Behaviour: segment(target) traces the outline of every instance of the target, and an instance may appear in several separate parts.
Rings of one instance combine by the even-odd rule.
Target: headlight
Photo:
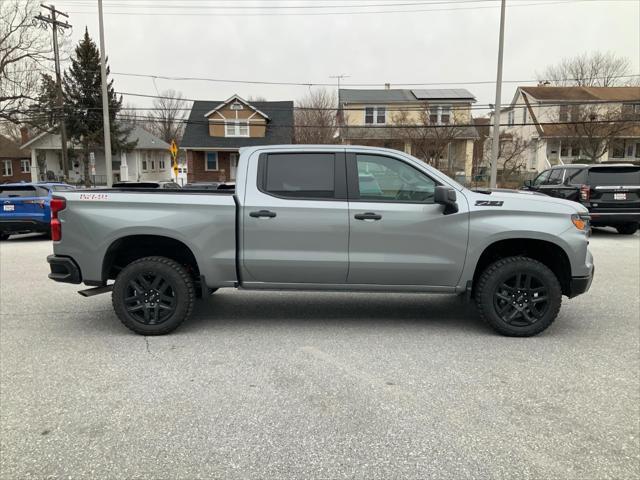
[[[574,214],[571,216],[571,220],[574,225],[578,230],[585,231],[589,231],[590,227],[590,218],[589,214],[584,213],[582,214]]]

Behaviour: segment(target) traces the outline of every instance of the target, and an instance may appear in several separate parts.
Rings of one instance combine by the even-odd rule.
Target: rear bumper
[[[570,291],[568,297],[571,298],[587,292],[589,289],[592,283],[595,271],[595,267],[591,267],[593,268],[588,276],[578,277],[572,277],[570,284]]]
[[[0,218],[0,232],[7,233],[45,232],[50,232],[50,222],[33,219],[4,219]]]
[[[69,257],[63,257],[55,255],[49,255],[46,260],[50,265],[51,274],[49,273],[48,278],[58,282],[77,284],[81,284],[82,280],[81,271],[73,259]]]
[[[600,212],[596,210],[590,210],[591,224],[595,226],[602,226],[617,225],[627,223],[640,223],[640,211],[634,209],[632,212],[618,211],[614,211]]]

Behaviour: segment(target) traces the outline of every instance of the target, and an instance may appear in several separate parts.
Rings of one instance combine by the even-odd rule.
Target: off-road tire
[[[117,277],[112,292],[112,303],[115,313],[124,325],[134,332],[143,335],[163,335],[171,332],[180,326],[192,313],[195,300],[195,290],[192,278],[182,266],[173,260],[165,257],[157,256],[152,256],[139,259],[126,266]],[[143,323],[127,310],[125,299],[131,281],[144,274],[152,274],[161,275],[170,286],[175,303],[173,311],[160,324],[147,324]]]
[[[476,305],[481,318],[500,334],[515,337],[526,337],[535,335],[543,331],[553,323],[557,316],[561,307],[562,295],[561,286],[556,276],[547,266],[536,260],[522,256],[514,256],[501,259],[488,266],[480,276],[474,293]],[[548,305],[543,315],[532,324],[524,326],[515,326],[502,319],[498,313],[494,300],[498,288],[510,277],[518,273],[535,276],[546,288],[548,296]]]
[[[635,234],[639,227],[640,226],[636,223],[628,223],[617,226],[616,229],[619,234],[627,235],[631,235]]]

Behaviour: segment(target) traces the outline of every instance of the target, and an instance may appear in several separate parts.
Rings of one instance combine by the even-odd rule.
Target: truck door
[[[242,209],[242,228],[241,261],[244,268],[243,283],[249,286],[253,282],[289,284],[311,283],[328,284],[345,284],[347,275],[349,223],[346,193],[346,176],[344,155],[343,151],[329,152],[325,151],[293,152],[285,150],[281,152],[261,153],[257,159],[253,155],[249,161],[244,203]]]
[[[349,191],[349,215],[350,227],[348,284],[442,286],[456,286],[464,265],[468,238],[468,207],[464,198],[459,198],[459,213],[443,215],[444,206],[434,203],[434,190],[439,183],[407,162],[393,156],[348,153],[347,158],[347,168]]]

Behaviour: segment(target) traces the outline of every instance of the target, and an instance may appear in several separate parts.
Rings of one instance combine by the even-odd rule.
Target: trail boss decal
[[[475,206],[483,206],[496,207],[500,207],[502,206],[504,202],[502,201],[492,201],[478,200],[475,202]]]

